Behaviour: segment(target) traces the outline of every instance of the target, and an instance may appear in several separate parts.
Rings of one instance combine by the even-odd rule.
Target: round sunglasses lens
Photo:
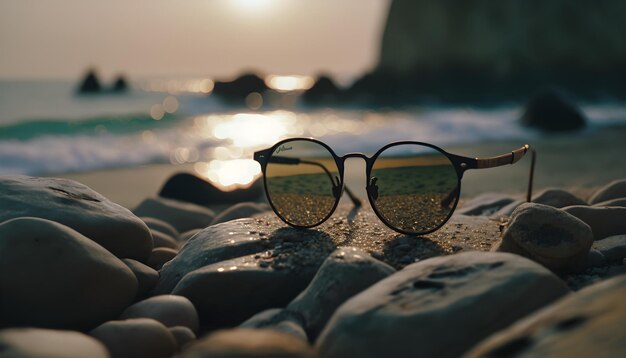
[[[309,227],[317,225],[324,221],[332,212],[339,196],[341,188],[339,181],[339,170],[333,156],[328,149],[316,142],[299,140],[285,142],[275,148],[268,161],[265,174],[266,188],[271,203],[278,215],[291,225],[303,227]]]
[[[378,213],[389,225],[407,233],[426,233],[441,227],[451,215],[457,203],[460,189],[460,180],[454,166],[448,157],[438,150],[427,146],[412,144],[402,144],[387,148],[377,157],[372,167],[370,183],[368,190],[370,199]]]

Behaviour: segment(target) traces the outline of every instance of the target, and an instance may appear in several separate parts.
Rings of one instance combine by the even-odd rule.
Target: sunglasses
[[[428,234],[441,228],[451,217],[459,201],[462,175],[466,170],[490,168],[516,163],[530,150],[532,154],[532,159],[526,200],[530,202],[535,160],[535,153],[528,145],[503,155],[486,158],[471,158],[449,153],[431,144],[412,141],[403,141],[387,144],[370,157],[360,153],[349,153],[341,157],[336,155],[327,144],[311,138],[291,138],[278,142],[270,148],[254,152],[254,160],[260,163],[263,175],[265,191],[269,202],[276,215],[287,224],[297,228],[309,228],[321,224],[331,216],[344,192],[350,197],[355,206],[361,206],[361,201],[344,183],[344,161],[349,158],[360,158],[366,161],[366,190],[369,201],[375,213],[386,226],[400,233],[415,235]]]

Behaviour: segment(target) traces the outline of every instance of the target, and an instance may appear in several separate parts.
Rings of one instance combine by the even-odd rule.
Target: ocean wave
[[[175,125],[182,117],[169,114],[165,114],[161,120],[154,120],[151,116],[142,114],[128,114],[130,115],[107,116],[87,118],[79,120],[39,119],[26,120],[15,123],[0,125],[0,140],[8,139],[19,140],[27,140],[42,136],[64,136],[87,135],[98,135],[106,133],[117,134],[125,134],[132,133]]]
[[[221,146],[239,153],[240,158],[251,158],[252,151],[274,144],[268,142],[295,136],[309,136],[318,138],[329,144],[338,155],[357,151],[371,154],[389,142],[401,140],[412,140],[431,143],[443,148],[492,141],[515,140],[532,143],[541,133],[521,126],[518,121],[521,111],[519,105],[490,109],[434,107],[392,112],[370,112],[362,110],[324,110],[309,112],[269,111],[251,114],[231,113],[206,114],[195,117],[171,115],[159,121],[140,115],[97,117],[71,121],[49,120],[36,120],[0,126],[0,174],[19,174],[38,175],[126,167],[153,163],[209,161],[215,158],[215,149]],[[580,135],[608,126],[626,124],[626,106],[587,105],[582,107],[589,119],[589,128]]]

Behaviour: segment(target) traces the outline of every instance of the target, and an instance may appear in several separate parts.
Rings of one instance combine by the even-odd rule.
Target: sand
[[[535,173],[535,192],[543,188],[552,187],[567,188],[585,199],[596,188],[616,179],[626,178],[626,127],[613,127],[590,131],[584,133],[545,135],[536,140],[527,142],[538,151],[537,165]],[[128,208],[133,208],[145,198],[156,195],[167,178],[177,172],[193,172],[193,165],[180,165],[160,164],[121,169],[107,170],[79,173],[70,173],[52,176],[74,179],[92,188],[112,200]],[[517,163],[498,168],[467,171],[462,181],[461,192],[461,201],[486,192],[497,192],[521,195],[526,191],[530,161],[528,157]],[[492,156],[504,154],[527,143],[520,141],[502,141],[443,148],[452,153],[468,156]],[[348,159],[346,163],[346,184],[359,196],[365,199],[365,175],[364,162],[359,159]]]

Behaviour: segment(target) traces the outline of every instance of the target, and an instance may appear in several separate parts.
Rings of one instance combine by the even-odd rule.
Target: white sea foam
[[[327,142],[337,153],[358,152],[372,153],[389,142],[401,140],[412,140],[431,143],[443,147],[497,140],[516,140],[520,142],[530,142],[541,134],[520,126],[517,120],[521,113],[521,107],[514,105],[486,108],[431,106],[391,112],[373,112],[358,110],[272,111],[249,115],[227,109],[214,99],[195,97],[179,98],[181,108],[176,119],[156,121],[120,116],[98,118],[89,122],[89,118],[73,118],[68,115],[79,113],[83,109],[67,108],[67,119],[50,121],[43,118],[31,123],[9,117],[0,122],[0,148],[0,174],[30,174],[59,173],[121,167],[160,162],[183,163],[216,159],[216,153],[237,153],[230,159],[251,158],[253,151],[271,145],[269,135],[272,141],[295,136],[312,136]],[[584,104],[582,108],[590,121],[589,131],[606,126],[626,123],[626,105],[618,103],[600,104]],[[109,101],[124,101],[114,98]]]

